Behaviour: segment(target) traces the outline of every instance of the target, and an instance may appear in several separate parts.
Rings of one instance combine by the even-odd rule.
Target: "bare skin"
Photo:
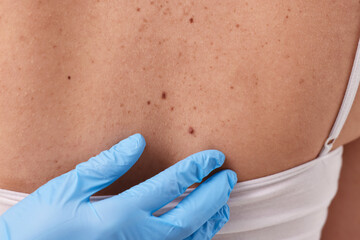
[[[98,194],[115,194],[148,178],[194,152],[212,148],[223,151],[227,157],[225,167],[237,171],[239,182],[283,171],[316,158],[329,133],[340,106],[350,73],[360,32],[360,5],[357,0],[347,1],[263,1],[158,1],[143,3],[132,1],[16,1],[0,1],[0,188],[29,193],[43,184],[135,132],[141,132],[147,141],[147,148],[139,161],[124,177]],[[360,137],[360,97],[358,97],[340,138],[335,142],[335,148]]]

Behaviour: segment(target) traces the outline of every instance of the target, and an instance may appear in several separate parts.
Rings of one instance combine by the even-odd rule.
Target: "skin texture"
[[[150,1],[146,2],[134,1],[5,1],[0,2],[0,188],[30,193],[49,180],[74,168],[76,164],[84,161],[135,132],[142,132],[148,144],[141,158],[127,174],[99,194],[115,194],[148,178],[191,154],[202,150],[215,148],[224,152],[227,158],[223,168],[230,168],[237,172],[239,181],[257,178],[285,170],[316,158],[329,133],[340,106],[350,73],[360,32],[360,5],[358,1],[259,1]],[[358,97],[342,134],[335,143],[336,147],[360,137],[360,101]]]

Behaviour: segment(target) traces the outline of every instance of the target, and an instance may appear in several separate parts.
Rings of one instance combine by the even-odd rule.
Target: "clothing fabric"
[[[351,108],[360,82],[360,39],[352,71],[340,110],[329,136],[326,140],[323,148],[316,159],[291,169],[275,174],[261,178],[237,183],[232,191],[228,204],[230,208],[230,221],[215,235],[214,240],[266,240],[316,240],[320,239],[322,228],[326,220],[328,207],[337,191],[342,160],[343,146],[331,151],[333,144],[341,131]],[[27,196],[28,194],[0,189],[0,215],[9,208]],[[172,202],[157,211],[153,215],[159,215],[173,208],[180,201],[195,189],[189,188],[186,192]],[[90,201],[98,201],[112,196],[92,196]],[[188,217],[197,217],[191,215]]]

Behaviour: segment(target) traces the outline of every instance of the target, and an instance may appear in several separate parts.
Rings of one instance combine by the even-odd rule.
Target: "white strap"
[[[359,86],[360,78],[360,38],[359,40],[357,50],[350,77],[345,94],[341,107],[335,122],[331,131],[319,155],[319,157],[327,154],[332,148],[333,144],[339,135],[347,118],[351,108],[357,92]]]

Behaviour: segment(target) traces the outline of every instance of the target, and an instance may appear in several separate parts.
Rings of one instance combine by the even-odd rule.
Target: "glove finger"
[[[221,166],[225,159],[224,154],[216,150],[206,150],[194,154],[181,161],[178,162],[172,166],[153,177],[135,186],[116,196],[120,199],[129,197],[132,197],[137,206],[138,206],[145,211],[154,212],[170,202],[179,196],[190,186],[196,182],[199,182],[213,170]]]
[[[74,193],[82,198],[88,198],[93,194],[102,189],[108,186],[125,173],[132,167],[139,158],[143,151],[146,144],[142,134],[134,134],[113,146],[108,150],[106,150],[84,162],[77,165],[76,168],[68,173],[72,179],[71,185],[75,186]]]
[[[206,222],[196,231],[188,237],[183,240],[208,240],[212,239],[217,232],[228,222],[230,215],[230,211],[229,206],[226,204],[217,212]]]
[[[179,203],[176,207],[160,216],[158,216],[166,222],[170,222],[177,226],[181,226],[183,228],[192,230],[190,234],[201,226],[223,206],[227,203],[232,190],[237,181],[236,174],[231,170],[223,170],[213,175],[193,191]],[[195,217],[188,217],[191,213],[196,213]]]

